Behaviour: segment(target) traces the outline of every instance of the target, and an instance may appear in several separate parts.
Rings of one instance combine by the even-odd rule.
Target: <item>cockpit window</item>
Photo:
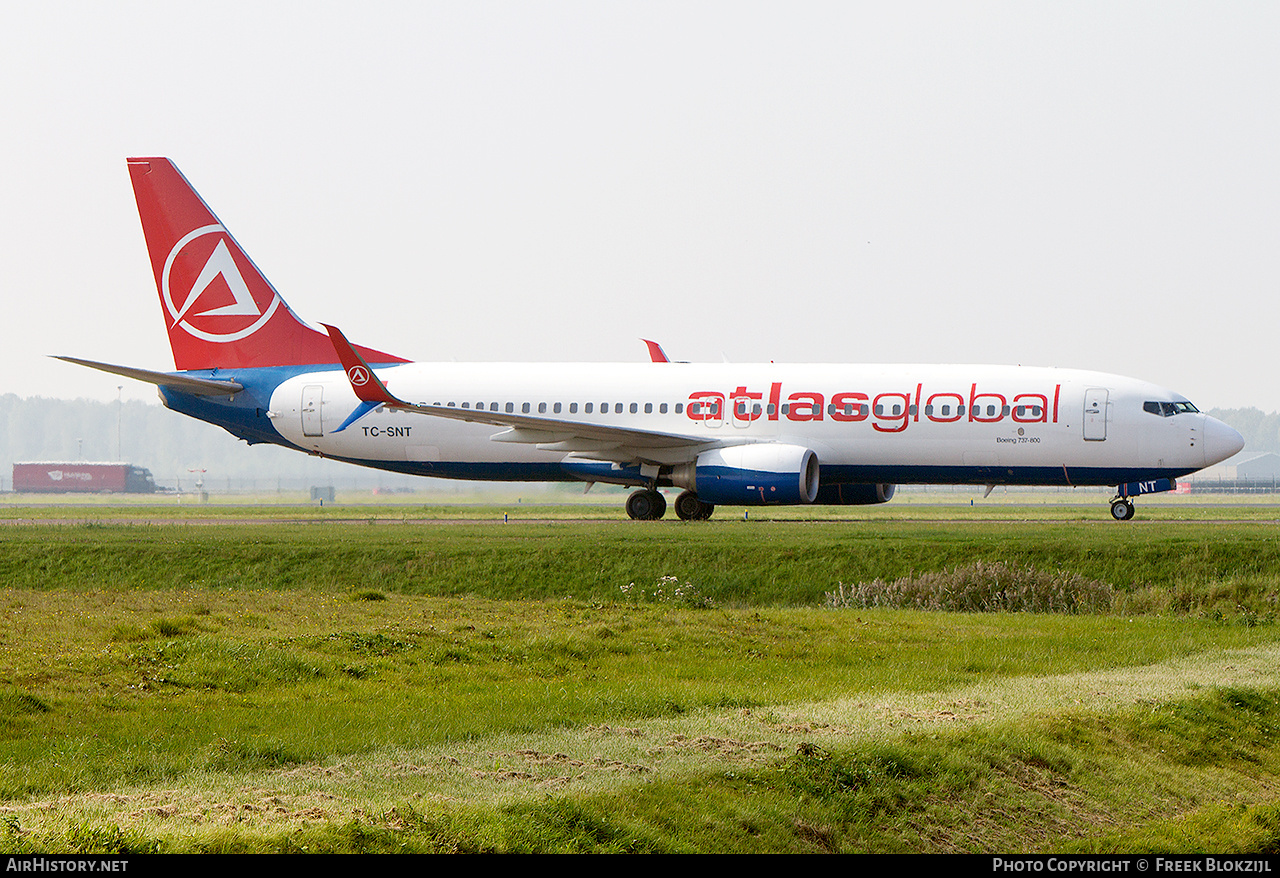
[[[1145,412],[1165,417],[1171,417],[1178,414],[1187,413],[1197,413],[1198,409],[1191,403],[1187,401],[1175,402],[1147,401],[1142,405]]]

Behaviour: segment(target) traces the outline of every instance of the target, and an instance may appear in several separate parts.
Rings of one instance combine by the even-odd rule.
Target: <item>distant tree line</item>
[[[103,402],[81,399],[21,398],[13,394],[0,394],[0,486],[9,487],[14,461],[124,461],[149,469],[159,485],[191,487],[197,476],[192,470],[203,469],[205,483],[215,488],[231,483],[255,482],[267,490],[278,480],[307,480],[315,485],[359,483],[397,485],[415,483],[414,477],[403,477],[312,457],[295,451],[267,445],[248,446],[224,430],[171,411],[160,405],[137,401]]]

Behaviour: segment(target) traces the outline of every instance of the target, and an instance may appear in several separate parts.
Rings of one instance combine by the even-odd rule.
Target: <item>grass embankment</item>
[[[593,522],[461,523],[333,521],[308,523],[189,525],[116,524],[12,525],[0,532],[0,580],[10,587],[119,590],[184,588],[293,589],[344,592],[368,587],[401,594],[467,595],[514,600],[566,597],[609,602],[619,600],[627,583],[654,583],[666,575],[693,582],[703,594],[722,606],[818,605],[836,586],[944,570],[983,560],[1069,572],[1106,582],[1125,593],[1139,593],[1148,585],[1193,601],[1188,589],[1253,604],[1280,570],[1280,533],[1267,524],[1168,522],[1143,526],[1057,522],[946,522],[814,523],[777,521],[680,523]],[[1254,611],[1269,610],[1264,600]]]
[[[1280,547],[1268,527],[1248,524],[1116,526],[731,523],[657,526],[617,524],[92,526],[36,525],[0,531],[0,671],[0,785],[6,805],[0,833],[10,850],[855,850],[1276,849],[1280,818],[1269,791],[1280,777],[1280,639],[1272,620]],[[976,614],[819,608],[836,585],[947,569],[980,560],[1072,572],[1115,585],[1123,612],[1088,615]]]

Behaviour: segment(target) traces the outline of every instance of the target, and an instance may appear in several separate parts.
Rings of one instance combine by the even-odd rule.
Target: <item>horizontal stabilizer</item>
[[[54,356],[54,358],[75,364],[165,387],[171,387],[196,395],[228,395],[241,391],[244,386],[235,381],[193,377],[179,374],[173,374],[103,363],[65,356]]]

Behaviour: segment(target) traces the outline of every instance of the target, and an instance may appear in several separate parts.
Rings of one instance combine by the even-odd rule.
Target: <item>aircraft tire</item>
[[[685,491],[678,496],[675,502],[676,515],[683,521],[699,521],[709,519],[714,511],[714,505],[699,500],[696,494],[690,491]]]
[[[1112,502],[1110,509],[1113,519],[1120,521],[1129,521],[1134,517],[1135,511],[1134,504],[1126,498],[1118,498]]]
[[[630,495],[626,503],[626,510],[630,518],[634,520],[658,520],[666,513],[666,500],[659,492],[650,490],[638,490]]]

